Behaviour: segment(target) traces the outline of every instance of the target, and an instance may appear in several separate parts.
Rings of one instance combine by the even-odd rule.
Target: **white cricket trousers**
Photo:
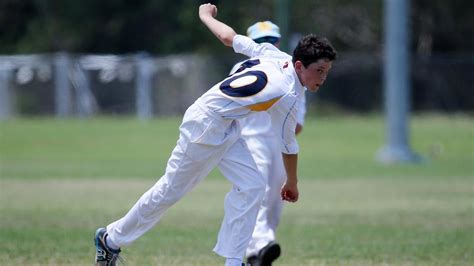
[[[256,134],[243,137],[251,151],[253,157],[257,165],[258,170],[266,177],[267,181],[265,195],[258,213],[257,219],[253,234],[246,251],[247,257],[257,254],[259,250],[266,246],[270,241],[274,241],[276,237],[276,230],[280,220],[284,202],[281,198],[280,192],[283,185],[286,180],[286,171],[283,164],[282,154],[279,148],[278,138],[272,134],[268,135]]]
[[[222,257],[243,259],[255,225],[257,214],[265,192],[266,180],[258,171],[254,161],[246,144],[240,136],[240,128],[237,121],[222,118],[198,103],[199,100],[189,107],[184,116],[180,129],[180,136],[168,162],[165,173],[154,186],[146,192],[141,197],[123,218],[107,226],[107,231],[111,240],[120,247],[126,246],[130,244],[157,224],[167,209],[175,203],[207,176],[212,169],[217,166],[221,172],[233,185],[230,192],[226,196],[224,202],[224,216],[214,251]]]

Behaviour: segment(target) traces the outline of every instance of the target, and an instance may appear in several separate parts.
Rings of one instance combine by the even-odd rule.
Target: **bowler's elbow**
[[[230,47],[234,46],[233,45],[233,40],[236,34],[233,30],[231,31],[229,31],[220,35],[219,38],[224,45]]]

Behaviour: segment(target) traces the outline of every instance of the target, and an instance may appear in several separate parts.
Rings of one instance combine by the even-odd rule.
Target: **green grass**
[[[149,177],[159,175],[164,170],[165,164],[177,139],[179,122],[177,119],[165,119],[148,122],[142,122],[130,119],[126,120],[114,119],[80,120],[56,120],[40,119],[38,120],[14,120],[5,122],[0,125],[1,135],[0,147],[3,177],[26,178],[49,178],[56,177],[67,178],[100,177]]]
[[[374,160],[376,152],[383,144],[383,121],[377,117],[355,117],[308,120],[303,133],[299,138],[301,149],[299,168],[301,197],[297,204],[286,204],[277,237],[283,248],[283,256],[274,265],[474,265],[474,125],[469,117],[422,116],[411,120],[411,146],[426,159],[424,164],[381,165]],[[141,122],[131,119],[103,119],[89,120],[20,119],[0,123],[0,265],[92,265],[94,253],[91,240],[96,227],[112,222],[123,215],[146,189],[154,184],[163,171],[167,158],[177,139],[178,119],[159,119],[148,122]],[[216,171],[167,213],[160,224],[123,251],[128,265],[223,265],[223,260],[212,252],[223,213],[223,199],[230,186]]]
[[[166,162],[178,136],[179,119],[160,119],[144,122],[131,119],[103,119],[90,120],[60,120],[48,119],[26,120],[13,120],[0,123],[0,147],[1,177],[30,179],[47,178],[86,178],[90,177],[113,178],[127,178],[134,177],[147,178],[159,176],[164,170]],[[375,160],[376,153],[384,144],[384,122],[378,117],[360,117],[308,119],[303,132],[299,138],[301,150],[300,157],[300,175],[304,178],[391,177],[405,176],[444,177],[472,177],[474,170],[474,127],[472,118],[462,117],[423,116],[414,118],[411,122],[411,147],[424,158],[425,162],[418,165],[411,164],[391,166],[382,165]],[[217,178],[214,173],[210,178]]]

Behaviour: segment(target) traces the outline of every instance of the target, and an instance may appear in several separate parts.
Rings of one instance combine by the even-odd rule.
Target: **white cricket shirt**
[[[281,141],[281,152],[288,154],[296,154],[299,150],[295,135],[295,130],[297,119],[298,102],[302,101],[305,89],[298,79],[291,60],[291,56],[281,51],[273,45],[265,43],[258,44],[248,37],[241,35],[236,35],[233,40],[234,51],[250,57],[238,71],[215,85],[197,100],[221,116],[228,119],[238,119],[246,116],[252,112],[266,111],[271,117],[273,128]]]

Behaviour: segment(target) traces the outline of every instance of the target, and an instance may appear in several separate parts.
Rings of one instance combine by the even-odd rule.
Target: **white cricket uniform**
[[[279,139],[272,126],[270,115],[266,112],[254,112],[243,118],[239,119],[242,137],[246,142],[248,147],[260,173],[266,177],[267,183],[265,191],[265,195],[258,213],[255,227],[250,241],[246,251],[246,257],[255,255],[270,242],[275,240],[276,236],[276,229],[280,221],[283,204],[280,193],[281,188],[286,180],[286,171],[283,163],[281,151],[278,147]],[[303,97],[299,97],[298,106],[296,117],[298,124],[303,125],[306,111],[306,98],[303,93]],[[234,65],[230,73],[231,75],[238,70],[245,60]]]
[[[253,111],[268,111],[272,118],[272,123],[277,129],[281,151],[290,154],[297,154],[298,148],[294,131],[296,124],[296,102],[304,92],[291,63],[291,57],[271,45],[257,44],[247,37],[238,34],[233,41],[234,51],[253,57],[255,65],[245,69],[215,85],[192,104],[185,113],[179,129],[180,133],[179,138],[168,162],[165,173],[154,186],[145,192],[125,216],[107,226],[107,231],[111,240],[120,247],[130,244],[159,222],[166,210],[193,188],[217,166],[221,172],[233,185],[231,191],[226,195],[224,203],[225,214],[214,250],[217,254],[226,258],[234,258],[243,259],[255,225],[258,211],[265,193],[266,179],[258,170],[245,142],[241,137],[240,127],[237,119],[247,116]]]

